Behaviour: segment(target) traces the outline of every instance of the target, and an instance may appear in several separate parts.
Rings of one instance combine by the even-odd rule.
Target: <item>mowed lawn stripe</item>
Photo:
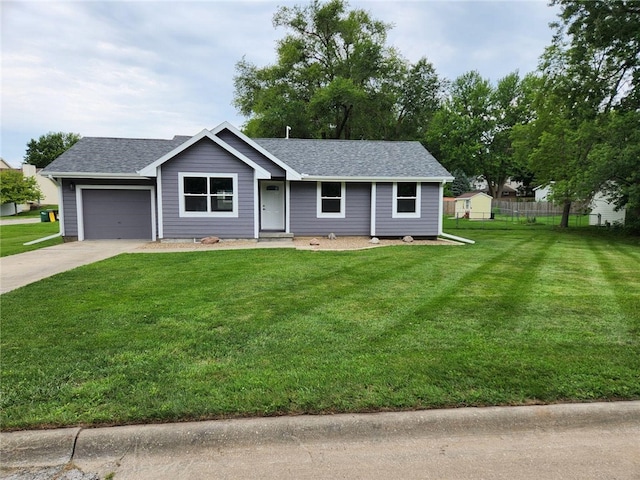
[[[60,425],[131,423],[254,415],[370,411],[469,405],[486,405],[627,398],[640,398],[638,311],[622,316],[606,271],[593,252],[601,248],[615,265],[626,253],[606,250],[607,238],[588,239],[552,231],[530,230],[518,232],[473,232],[476,245],[443,247],[404,246],[353,252],[316,252],[273,249],[155,254],[127,254],[68,272],[2,296],[2,428]],[[626,272],[632,285],[639,281],[639,271]]]

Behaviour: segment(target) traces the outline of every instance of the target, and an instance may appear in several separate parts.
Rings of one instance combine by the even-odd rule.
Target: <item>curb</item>
[[[0,433],[0,461],[4,468],[39,467],[46,467],[67,464],[72,460],[75,443],[82,428],[66,428],[62,429],[35,431],[24,431],[4,433]]]
[[[530,431],[563,430],[627,424],[640,426],[640,401],[509,407],[468,408],[363,414],[348,414],[240,419],[151,425],[140,425],[87,429],[71,428],[46,431],[12,432],[0,434],[0,457],[4,466],[10,468],[60,465],[71,461],[78,462],[116,460],[131,452],[161,455],[178,451],[193,453],[198,450],[256,446],[298,444],[302,442],[329,442],[333,439],[376,442],[382,439],[463,434],[467,435],[512,433],[516,431]]]

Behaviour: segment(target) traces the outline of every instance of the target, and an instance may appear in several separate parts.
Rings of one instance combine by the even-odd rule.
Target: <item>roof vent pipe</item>
[[[290,126],[286,126],[286,137],[284,138],[289,139],[289,135],[291,130],[291,127]]]

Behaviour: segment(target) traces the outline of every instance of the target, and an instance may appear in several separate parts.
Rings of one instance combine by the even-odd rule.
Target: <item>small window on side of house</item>
[[[317,216],[320,218],[324,217],[335,218],[345,218],[345,182],[318,182],[317,193]]]
[[[421,190],[419,182],[398,182],[393,184],[393,218],[420,218],[420,212]]]

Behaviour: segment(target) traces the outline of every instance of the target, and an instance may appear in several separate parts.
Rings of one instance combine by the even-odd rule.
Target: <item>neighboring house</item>
[[[610,202],[602,192],[597,192],[591,201],[588,206],[590,211],[589,220],[589,225],[602,226],[618,223],[625,225],[626,210],[624,207],[617,211],[614,203]],[[546,202],[552,190],[553,182],[549,184],[540,186],[534,189],[536,202]]]
[[[4,159],[0,158],[0,170],[10,169],[14,168],[10,166]]]
[[[50,179],[40,174],[42,169],[36,169],[35,165],[26,164],[22,164],[22,170],[24,177],[34,177],[42,194],[39,203],[45,205],[54,205],[58,203],[58,186]]]
[[[10,216],[15,215],[29,209],[29,205],[25,204],[17,204],[14,202],[8,202],[0,205],[0,216]],[[15,169],[5,161],[0,158],[0,170],[18,170],[20,169]]]
[[[54,177],[61,187],[60,215],[62,232],[67,239],[141,238],[146,239],[196,239],[213,235],[224,239],[329,235],[402,236],[435,237],[442,233],[443,185],[454,179],[419,142],[406,142],[280,139],[251,139],[226,122],[211,130],[205,130],[192,137],[177,136],[170,140],[84,137],[43,170],[43,175]]]
[[[506,200],[513,199],[520,196],[525,196],[525,188],[522,182],[512,180],[511,178],[508,178],[503,186],[502,195],[502,199]],[[474,191],[482,191],[488,194],[489,193],[488,182],[481,176],[477,176],[471,183]]]
[[[589,217],[589,225],[602,226],[609,226],[615,224],[619,224],[624,225],[625,221],[626,211],[624,207],[617,211],[615,209],[615,205],[608,200],[602,192],[597,192],[590,204],[591,209],[591,213]]]
[[[550,184],[542,185],[538,186],[533,189],[535,197],[536,202],[548,202],[548,196],[550,195],[553,182]]]
[[[476,191],[474,192],[469,192],[456,197],[455,202],[455,214],[456,218],[483,219],[491,219],[492,197],[483,192]]]
[[[517,191],[513,188],[506,184],[503,187],[503,188],[500,200],[513,200],[517,198]],[[483,188],[478,190],[489,195],[489,191],[488,188]]]
[[[58,187],[51,179],[41,176],[34,165],[27,164],[23,164],[21,170],[24,177],[34,177],[42,194],[38,204],[53,205],[58,203]],[[0,206],[0,216],[13,215],[30,209],[30,204],[21,204],[7,203]],[[0,169],[14,169],[2,160],[0,164]]]

